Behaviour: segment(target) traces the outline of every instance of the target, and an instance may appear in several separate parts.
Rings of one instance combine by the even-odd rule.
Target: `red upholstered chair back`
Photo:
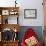
[[[33,36],[36,37],[37,37],[37,36],[33,29],[32,28],[28,28],[25,33],[23,38],[22,39],[21,45],[24,46],[26,46],[25,39],[29,39],[28,38]],[[40,46],[40,45],[39,44],[39,46]]]

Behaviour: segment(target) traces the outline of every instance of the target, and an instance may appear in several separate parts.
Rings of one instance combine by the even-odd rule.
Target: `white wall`
[[[18,4],[19,8],[20,6],[19,15],[20,15],[19,18],[19,24],[22,26],[43,26],[43,11],[42,0],[17,0]],[[24,9],[37,9],[37,19],[25,19],[24,16]],[[6,6],[15,6],[15,5],[14,1],[16,0],[8,0],[10,1],[6,0],[0,0],[0,6],[3,6],[1,7]]]
[[[21,6],[20,11],[20,16],[21,20],[19,19],[22,26],[24,25],[25,27],[25,25],[28,26],[43,26],[43,11],[42,0],[25,0],[21,3],[19,4],[21,5],[20,8]],[[24,19],[24,9],[37,9],[37,19]],[[22,1],[23,0],[21,0],[21,1]]]

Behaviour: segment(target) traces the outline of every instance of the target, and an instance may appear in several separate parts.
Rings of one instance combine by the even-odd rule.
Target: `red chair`
[[[41,46],[40,42],[38,41],[36,33],[34,32],[32,28],[31,28],[27,29],[27,31],[25,33],[23,38],[22,39],[21,46],[27,46],[27,43],[26,45],[25,40],[33,36],[37,39],[38,42],[37,43],[35,46]]]

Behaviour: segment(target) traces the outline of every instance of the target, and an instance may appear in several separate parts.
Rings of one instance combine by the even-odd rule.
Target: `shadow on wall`
[[[22,39],[25,32],[28,28],[32,28],[34,31],[35,32],[36,32],[38,38],[41,43],[43,43],[43,33],[42,26],[21,26],[20,29],[19,33],[19,37],[20,43]]]

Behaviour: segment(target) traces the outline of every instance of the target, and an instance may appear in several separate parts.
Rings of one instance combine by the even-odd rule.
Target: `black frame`
[[[37,9],[24,9],[24,18],[31,19],[36,19],[37,17]],[[35,10],[35,17],[26,17],[25,12],[27,11],[31,10],[29,11],[34,10]]]

